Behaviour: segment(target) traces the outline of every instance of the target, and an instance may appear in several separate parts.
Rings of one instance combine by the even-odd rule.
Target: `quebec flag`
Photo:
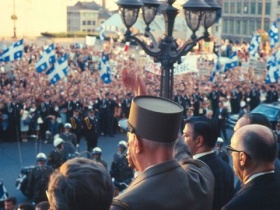
[[[213,83],[215,79],[216,73],[218,73],[221,69],[221,67],[220,58],[218,57],[217,61],[214,67],[214,69],[213,69],[209,79],[209,81]]]
[[[56,58],[55,55],[55,50],[54,52],[55,47],[54,44],[51,44],[43,53],[40,57],[36,64],[36,71],[39,73],[41,73],[49,68],[51,63],[52,64],[55,63]]]
[[[15,43],[11,46],[4,50],[0,56],[0,61],[4,62],[8,62],[16,60],[22,57],[23,55],[23,39],[22,39]]]
[[[226,64],[225,62],[224,72],[226,72],[233,68],[238,66],[238,58],[237,53],[236,51],[232,53],[229,58],[227,62]]]
[[[250,45],[248,49],[249,53],[251,56],[255,56],[255,55],[259,50],[261,40],[261,36],[259,35],[253,35],[251,40]]]
[[[47,77],[48,76],[50,83],[54,85],[55,84],[60,80],[66,76],[67,76],[68,72],[68,58],[67,54],[65,54],[55,63],[54,64],[46,73]]]
[[[103,52],[102,53],[102,58],[100,63],[99,64],[99,68],[98,68],[101,80],[106,84],[108,84],[111,82],[110,73],[111,75],[111,70],[109,64],[108,66],[109,56],[107,55]]]
[[[278,82],[280,67],[280,51],[277,51],[274,53],[269,57],[268,56],[267,64],[267,68],[268,70],[265,81],[266,84]]]
[[[279,19],[273,22],[269,31],[270,43],[270,47],[273,48],[274,48],[276,44],[279,40],[278,33],[279,29],[278,31],[278,23],[280,23],[280,17]]]

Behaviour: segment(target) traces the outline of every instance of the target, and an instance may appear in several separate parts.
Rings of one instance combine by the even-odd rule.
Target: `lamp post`
[[[126,41],[133,40],[139,44],[145,52],[145,53],[154,58],[154,62],[160,62],[162,70],[161,73],[160,96],[165,98],[172,99],[173,90],[174,70],[173,66],[176,62],[181,63],[181,57],[191,51],[198,41],[203,40],[209,40],[210,35],[207,29],[213,25],[217,17],[217,13],[221,8],[219,4],[214,0],[188,0],[183,6],[186,23],[192,32],[191,40],[187,41],[180,49],[173,36],[174,22],[179,10],[171,5],[177,0],[167,0],[167,6],[162,12],[165,22],[165,29],[164,38],[157,42],[151,32],[149,26],[157,14],[160,3],[156,0],[119,0],[117,3],[119,7],[119,11],[123,22],[127,29],[125,35]],[[146,25],[145,32],[145,36],[151,38],[153,45],[153,50],[136,36],[131,34],[130,30],[137,20],[139,12],[142,7],[143,19]],[[200,26],[204,27],[205,30],[202,36],[198,37],[197,38],[196,33]]]

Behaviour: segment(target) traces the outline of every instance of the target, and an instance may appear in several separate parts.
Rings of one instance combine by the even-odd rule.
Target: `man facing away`
[[[226,147],[229,154],[232,155],[232,160],[234,171],[243,184],[240,190],[235,195],[222,209],[225,210],[263,210],[267,209],[272,210],[280,209],[280,177],[274,172],[275,166],[274,162],[277,156],[277,149],[276,140],[273,131],[267,127],[262,125],[254,124],[252,125],[246,125],[235,132],[231,140],[231,145]]]
[[[174,156],[173,150],[177,139],[183,110],[181,106],[174,102],[166,99],[149,96],[136,96],[132,101],[130,114],[128,120],[121,120],[119,123],[122,128],[127,130],[128,144],[127,158],[130,166],[139,174],[129,186],[126,191],[114,199],[111,209],[114,210],[124,209],[139,210],[153,210],[157,209],[164,210],[200,209],[203,210],[212,209],[213,187],[214,180],[211,172],[208,168],[205,174],[202,173],[200,168],[206,167],[202,162],[193,160],[189,161],[190,163],[186,163],[181,166]]]

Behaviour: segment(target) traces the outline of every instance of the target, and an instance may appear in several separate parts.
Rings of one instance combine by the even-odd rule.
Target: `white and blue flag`
[[[109,64],[108,66],[109,56],[107,55],[103,52],[102,53],[102,58],[99,64],[99,69],[98,67],[100,77],[102,81],[106,84],[109,84],[111,81],[111,75],[110,77],[111,71]]]
[[[273,48],[274,48],[276,44],[279,40],[279,36],[278,35],[279,31],[278,27],[278,23],[280,23],[280,17],[279,19],[273,22],[269,31],[270,43],[270,47]]]
[[[6,49],[1,53],[0,57],[0,61],[4,62],[8,62],[16,60],[22,57],[23,55],[23,47],[24,49],[23,43],[23,39],[22,39],[18,41],[11,46]]]
[[[220,72],[221,70],[221,68],[220,57],[218,57],[216,62],[214,66],[214,68],[211,73],[209,80],[209,81],[213,83],[215,79],[216,73]]]
[[[67,53],[60,58],[58,60],[46,73],[47,77],[48,76],[50,83],[54,85],[55,84],[60,80],[66,76],[67,76],[68,72],[68,58]]]
[[[267,70],[268,70],[265,81],[266,84],[278,82],[280,67],[280,51],[275,51],[269,58],[268,56],[267,63]]]
[[[231,55],[230,55],[228,60],[226,64],[225,62],[224,72],[226,72],[232,69],[233,68],[234,68],[238,66],[239,59],[238,61],[238,58],[236,50],[234,53],[233,51]]]
[[[43,53],[40,57],[36,64],[36,71],[39,73],[41,73],[49,68],[51,64],[55,63],[56,58],[55,55],[55,48],[54,44],[51,44]]]
[[[251,56],[255,56],[256,54],[259,50],[261,40],[261,36],[259,35],[254,35],[253,33],[249,48],[248,49],[249,53]]]

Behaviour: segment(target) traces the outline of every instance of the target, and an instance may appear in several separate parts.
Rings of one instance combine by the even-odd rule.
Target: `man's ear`
[[[199,135],[200,136],[197,136],[195,140],[196,142],[197,147],[199,147],[203,146],[204,142],[204,141],[203,137]]]
[[[143,148],[143,143],[141,139],[141,138],[136,135],[134,135],[135,140],[134,138],[134,144],[135,152],[137,153],[141,153],[142,152],[144,147]]]
[[[239,161],[241,166],[246,166],[244,165],[248,164],[249,157],[243,152],[240,152],[239,155]]]

